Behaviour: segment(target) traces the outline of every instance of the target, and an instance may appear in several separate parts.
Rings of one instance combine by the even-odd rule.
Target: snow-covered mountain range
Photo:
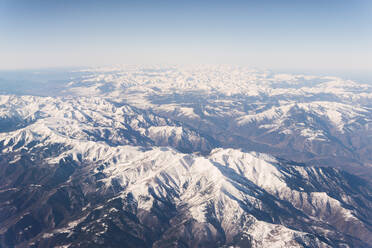
[[[352,173],[367,177],[370,181],[372,177],[372,104],[372,85],[362,84],[349,80],[328,76],[323,77],[306,75],[278,74],[267,71],[252,70],[242,67],[219,66],[179,67],[155,67],[118,66],[86,69],[83,76],[72,79],[62,91],[68,95],[105,97],[119,103],[126,103],[139,108],[148,110],[173,120],[177,120],[213,137],[223,147],[258,151],[272,154],[283,158],[316,166],[330,166],[342,168]]]
[[[58,85],[51,95],[36,86],[31,95],[2,93],[0,99],[0,247],[275,247],[371,247],[372,165],[372,86],[334,77],[278,74],[230,66],[161,67],[115,66],[111,67],[84,69]],[[44,89],[54,86],[46,83]]]

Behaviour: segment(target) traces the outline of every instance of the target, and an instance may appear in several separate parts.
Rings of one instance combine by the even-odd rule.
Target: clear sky
[[[85,0],[0,0],[0,69],[17,69],[50,67],[119,64],[233,64],[280,70],[315,71],[349,71],[355,73],[372,71],[372,0],[264,0],[250,1],[168,0],[147,1],[143,0]]]

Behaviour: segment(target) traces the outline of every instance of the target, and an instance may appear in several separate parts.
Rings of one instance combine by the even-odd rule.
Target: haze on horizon
[[[272,0],[260,1],[146,1],[53,0],[46,1],[38,0],[2,0],[0,4],[0,31],[2,35],[0,42],[0,70],[80,66],[94,66],[110,64],[232,64],[279,70],[289,70],[323,72],[369,73],[372,66],[372,35],[370,27],[372,20],[372,2],[361,0],[298,1],[292,0],[276,1]]]

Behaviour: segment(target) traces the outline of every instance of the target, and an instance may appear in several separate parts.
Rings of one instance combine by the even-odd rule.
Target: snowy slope
[[[0,123],[11,123],[6,125],[16,130],[3,130],[11,132],[0,134],[6,145],[10,142],[16,146],[20,142],[24,142],[23,147],[32,142],[42,140],[59,141],[65,143],[64,139],[83,140],[87,140],[103,142],[113,145],[122,145],[127,144],[147,146],[158,145],[175,147],[183,151],[196,151],[205,152],[211,149],[215,141],[185,126],[147,111],[142,111],[127,105],[118,105],[99,98],[56,98],[25,96],[21,97],[11,96],[0,96]]]
[[[39,186],[32,189],[32,195],[47,195],[42,198],[55,223],[58,216],[54,214],[56,206],[50,204],[62,189],[69,202],[65,208],[70,209],[65,215],[66,220],[51,226],[48,221],[36,236],[33,242],[67,245],[87,235],[92,235],[97,225],[102,225],[108,227],[100,230],[100,239],[105,240],[112,230],[113,221],[117,213],[124,210],[131,212],[136,221],[130,225],[146,226],[150,228],[167,223],[174,223],[162,231],[160,236],[150,238],[145,236],[135,236],[160,247],[174,239],[192,246],[201,245],[208,240],[214,244],[238,244],[238,238],[254,247],[283,246],[303,247],[305,244],[311,247],[331,247],[345,245],[367,244],[370,240],[369,208],[372,202],[368,198],[371,192],[366,185],[353,183],[346,175],[334,169],[301,167],[286,164],[269,155],[257,153],[247,153],[231,149],[215,149],[206,157],[189,154],[183,154],[169,148],[155,148],[146,151],[139,147],[125,146],[111,147],[107,144],[81,140],[69,143],[70,149],[62,149],[36,162],[53,171],[50,175],[53,179],[60,168],[73,170],[50,192],[51,182],[47,176],[38,182]],[[19,226],[24,214],[35,216],[42,214],[32,207],[41,203],[21,206],[16,213],[17,219],[7,218],[3,236]],[[18,179],[1,186],[6,191],[13,191],[14,195],[21,194],[23,189],[16,186],[22,175],[18,175]],[[9,161],[9,167],[20,166],[33,152],[17,153],[20,158],[15,161]],[[161,211],[170,211],[168,216],[162,216]],[[86,201],[98,197],[93,195],[98,195],[102,200]],[[193,235],[194,239],[186,242],[188,235]],[[120,207],[110,205],[115,202],[120,202]],[[60,233],[66,233],[65,239],[61,240]],[[74,167],[64,167],[71,163]],[[188,230],[189,234],[184,233],[184,228]],[[1,207],[7,209],[7,203]],[[356,195],[352,192],[361,191]]]

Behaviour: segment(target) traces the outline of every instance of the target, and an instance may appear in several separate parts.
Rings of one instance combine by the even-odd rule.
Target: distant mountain
[[[372,247],[372,189],[371,185],[372,175],[372,87],[333,77],[276,74],[235,67],[147,67],[125,66],[87,69],[72,73],[72,77],[58,85],[52,97],[42,96],[43,87],[31,89],[34,95],[13,95],[6,92],[0,96],[0,247],[270,247]]]
[[[349,80],[345,80],[335,77],[321,77],[306,75],[276,74],[269,71],[258,71],[240,67],[218,66],[151,68],[129,66],[123,67],[115,67],[94,68],[82,71],[86,75],[70,82],[65,91],[72,95],[105,97],[115,102],[124,102],[142,109],[148,109],[155,113],[173,120],[177,120],[213,137],[222,147],[243,149],[247,151],[258,151],[315,166],[329,166],[341,168],[355,174],[362,176],[368,180],[372,180],[372,85],[362,84]]]

